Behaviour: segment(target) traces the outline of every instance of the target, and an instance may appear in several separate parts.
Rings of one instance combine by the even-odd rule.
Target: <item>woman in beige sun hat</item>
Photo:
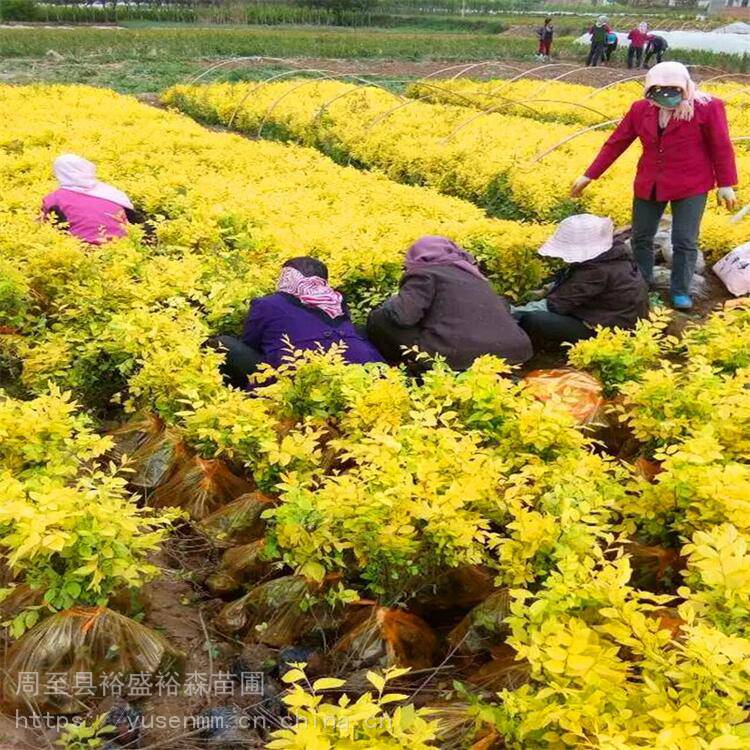
[[[588,214],[579,214],[567,218],[560,223],[555,232],[539,250],[539,255],[560,259],[567,264],[554,280],[552,288],[542,302],[515,309],[514,314],[531,339],[535,349],[553,349],[594,335],[596,326],[632,328],[638,320],[648,314],[648,287],[625,244],[615,238],[612,219]]]

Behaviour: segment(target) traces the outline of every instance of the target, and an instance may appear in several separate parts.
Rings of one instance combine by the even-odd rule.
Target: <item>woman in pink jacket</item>
[[[699,91],[684,65],[676,62],[663,62],[650,69],[645,80],[645,98],[634,103],[583,176],[576,180],[571,191],[573,197],[579,197],[590,181],[599,178],[636,138],[640,139],[643,150],[636,172],[632,216],[632,246],[635,259],[647,281],[651,281],[654,259],[653,240],[667,204],[671,204],[673,257],[670,292],[672,305],[678,309],[690,309],[692,305],[689,289],[696,264],[699,230],[709,191],[718,186],[718,200],[731,210],[737,207],[737,201],[733,188],[737,181],[736,165],[723,102]]]
[[[140,216],[127,195],[115,187],[97,179],[95,164],[75,154],[63,154],[54,160],[53,169],[59,184],[58,189],[44,197],[42,204],[42,214],[44,218],[52,218],[67,225],[68,231],[86,243],[97,245],[125,235],[128,222],[140,222]]]

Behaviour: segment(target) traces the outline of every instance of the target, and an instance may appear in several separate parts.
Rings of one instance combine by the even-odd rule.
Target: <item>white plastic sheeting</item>
[[[650,29],[650,32],[666,39],[671,50],[698,50],[737,55],[750,54],[750,34],[746,33],[741,34],[715,31],[710,32],[702,31],[661,31],[657,29]],[[628,31],[623,32],[617,31],[620,47],[627,47],[629,43],[627,36]],[[590,36],[587,32],[576,40],[580,44],[589,46],[590,42]]]
[[[750,24],[741,21],[737,21],[722,27],[715,29],[715,33],[720,33],[724,34],[728,33],[743,34],[750,34]]]

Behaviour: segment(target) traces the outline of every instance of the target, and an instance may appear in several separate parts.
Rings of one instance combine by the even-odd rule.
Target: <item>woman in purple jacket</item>
[[[283,266],[276,292],[252,301],[240,340],[230,336],[217,336],[211,343],[226,349],[227,354],[223,370],[225,380],[235,387],[249,387],[248,378],[263,362],[277,368],[291,348],[295,350],[328,350],[334,344],[346,346],[342,356],[350,365],[384,361],[377,350],[350,320],[342,295],[327,284],[328,270],[324,263],[311,257],[299,257],[287,261]]]

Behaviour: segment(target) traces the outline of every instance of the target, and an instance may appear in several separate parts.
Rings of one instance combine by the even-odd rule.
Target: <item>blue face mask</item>
[[[657,105],[666,109],[676,109],[683,100],[683,92],[681,88],[677,87],[668,87],[652,86],[647,93],[646,97]]]

